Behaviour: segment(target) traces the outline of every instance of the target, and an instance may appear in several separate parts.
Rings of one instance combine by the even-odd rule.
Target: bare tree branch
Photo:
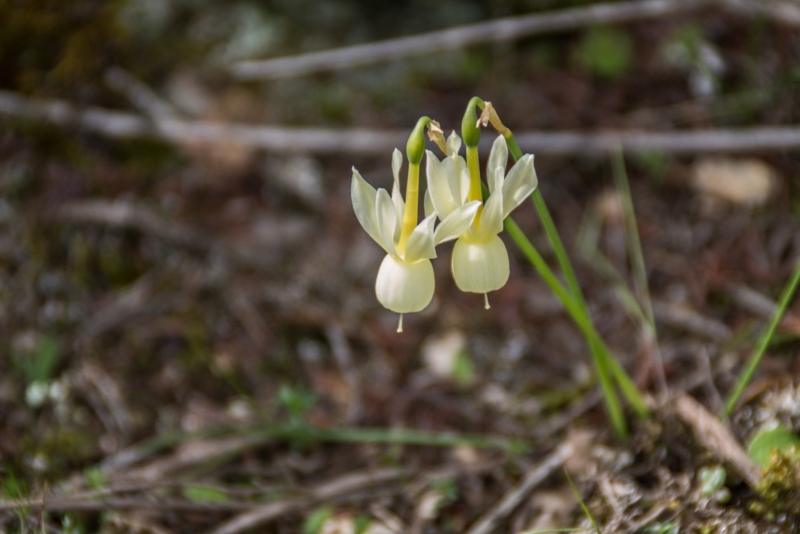
[[[458,49],[485,43],[508,41],[533,35],[571,30],[596,24],[618,23],[659,17],[664,15],[698,9],[711,4],[711,0],[645,0],[622,3],[604,3],[572,9],[505,18],[412,36],[294,56],[261,61],[244,61],[236,63],[230,69],[233,76],[242,80],[287,78],[382,62],[405,57]]]
[[[196,142],[235,144],[273,152],[330,154],[348,153],[382,155],[388,154],[393,148],[405,145],[408,132],[359,128],[343,129],[266,126],[167,119],[155,123],[140,116],[96,107],[78,108],[64,101],[36,99],[0,90],[0,116],[37,120],[117,138],[154,138],[182,144]],[[800,126],[766,126],[752,128],[659,132],[604,132],[588,133],[566,132],[522,132],[515,135],[522,150],[538,154],[601,156],[606,157],[609,151],[620,145],[625,152],[656,151],[674,153],[734,152],[746,153],[800,148]],[[481,148],[488,152],[492,135],[487,133]]]

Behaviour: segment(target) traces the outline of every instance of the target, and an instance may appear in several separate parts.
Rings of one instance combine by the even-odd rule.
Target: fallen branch
[[[562,466],[573,453],[573,446],[567,440],[552,453],[527,472],[523,479],[502,498],[468,530],[466,534],[488,534],[494,531],[497,523],[509,515],[530,493],[536,486],[540,484],[556,470]]]
[[[205,142],[215,144],[233,144],[282,153],[308,153],[327,154],[350,153],[380,155],[388,154],[393,148],[405,145],[408,132],[359,128],[345,129],[254,126],[235,123],[220,123],[166,119],[157,123],[136,115],[94,107],[80,109],[64,101],[36,99],[0,90],[0,116],[37,120],[116,138],[153,138],[178,143]],[[657,132],[600,132],[596,133],[546,132],[525,132],[515,135],[522,150],[538,154],[599,156],[607,157],[609,151],[620,146],[626,152],[644,152],[651,151],[679,153],[775,151],[800,148],[800,126],[776,126],[721,130]],[[487,135],[481,148],[487,152],[492,140]]]
[[[218,239],[212,238],[200,231],[173,220],[161,216],[154,210],[143,204],[125,201],[88,200],[70,203],[58,209],[55,215],[60,220],[69,222],[87,224],[100,224],[108,227],[130,229],[134,229],[173,244],[195,251],[217,254],[239,266],[269,271],[274,265],[274,260],[263,254],[240,247],[231,246]]]
[[[233,76],[242,80],[287,78],[382,62],[407,57],[464,48],[481,44],[509,41],[528,36],[572,30],[592,25],[618,23],[654,18],[669,14],[693,10],[710,5],[711,1],[663,0],[647,0],[622,3],[604,3],[571,9],[504,18],[406,37],[281,58],[259,61],[242,61],[231,66],[230,70]]]
[[[732,466],[751,488],[756,488],[761,476],[761,471],[747,455],[732,433],[714,416],[710,413],[700,404],[692,398],[685,394],[681,394],[675,401],[674,406],[675,412],[680,419],[692,429],[697,439],[711,452]]]
[[[282,515],[302,509],[316,502],[324,501],[376,485],[384,485],[396,480],[408,477],[412,474],[409,470],[400,468],[384,468],[378,470],[359,473],[353,473],[320,485],[309,492],[308,496],[286,499],[257,506],[230,519],[213,530],[210,534],[233,534],[254,529],[271,521]]]

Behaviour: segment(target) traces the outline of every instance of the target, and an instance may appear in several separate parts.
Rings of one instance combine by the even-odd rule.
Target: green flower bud
[[[429,117],[423,116],[418,121],[414,129],[410,135],[407,143],[407,147],[406,151],[408,160],[411,165],[418,165],[421,163],[425,150],[425,128],[431,124],[431,120]]]
[[[484,105],[484,101],[478,97],[473,97],[469,102],[462,120],[462,139],[467,147],[477,147],[479,143],[481,133],[478,124],[478,117],[475,110],[476,106],[483,107]]]

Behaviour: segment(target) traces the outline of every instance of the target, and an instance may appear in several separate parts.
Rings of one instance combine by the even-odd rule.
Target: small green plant
[[[330,520],[333,517],[334,511],[333,507],[329,506],[324,506],[312,510],[306,517],[303,524],[303,534],[317,534],[321,532],[326,522]]]
[[[45,383],[52,379],[61,357],[61,342],[57,336],[50,334],[45,334],[38,336],[31,351],[23,350],[15,351],[13,355],[13,361],[15,365],[22,373],[27,384],[32,384],[36,382]]]
[[[278,394],[278,402],[281,407],[285,409],[289,417],[290,424],[295,425],[300,425],[305,423],[306,415],[309,410],[314,406],[317,401],[316,397],[311,393],[301,388],[285,384],[280,387]]]
[[[607,78],[617,78],[629,72],[633,57],[633,47],[630,36],[622,30],[615,28],[598,26],[588,30],[579,43],[574,52],[577,63],[598,77]]]
[[[786,455],[793,454],[800,459],[800,435],[797,434],[782,426],[760,432],[753,437],[748,447],[748,455],[753,462],[762,467],[768,467],[772,459],[773,455],[776,451]]]
[[[226,502],[228,498],[227,494],[222,490],[215,488],[203,486],[186,486],[183,490],[184,497],[193,502],[200,503],[213,503]]]

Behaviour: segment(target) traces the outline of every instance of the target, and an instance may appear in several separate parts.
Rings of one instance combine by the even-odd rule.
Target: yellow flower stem
[[[402,221],[401,231],[398,246],[398,253],[403,255],[409,238],[411,234],[416,227],[418,222],[419,174],[420,176],[420,164],[409,163],[409,167],[406,187],[405,206]]]
[[[467,164],[470,177],[470,183],[468,193],[468,201],[483,200],[481,184],[481,177],[480,173],[478,147],[467,146],[466,148]]]
[[[470,177],[470,181],[468,193],[468,201],[483,201],[482,187],[478,147],[481,133],[475,108],[478,107],[482,109],[485,107],[485,102],[478,97],[473,97],[469,102],[462,120],[462,138],[466,147],[467,166]],[[483,206],[482,204],[476,215],[474,222],[475,227],[479,227]]]

